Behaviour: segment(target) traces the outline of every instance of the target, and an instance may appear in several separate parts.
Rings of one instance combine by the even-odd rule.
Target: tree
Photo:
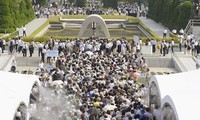
[[[150,18],[154,19],[156,22],[160,22],[164,25],[171,29],[176,29],[185,28],[186,25],[190,18],[191,18],[192,14],[193,7],[192,2],[188,1],[181,3],[180,0],[149,0],[149,9],[148,13]]]
[[[118,4],[118,0],[102,0],[103,4],[105,8],[109,8],[110,7],[114,9],[117,9]]]
[[[0,3],[0,31],[1,33],[5,31],[6,30],[8,32],[12,32],[16,30],[16,27],[20,27],[25,24],[27,23],[34,18],[34,12],[31,5],[31,0],[1,0]]]
[[[12,17],[10,13],[9,5],[9,1],[7,0],[1,0],[0,3],[0,7],[1,5],[0,10],[0,32],[4,32],[6,29],[9,33],[9,31],[12,31],[13,27],[12,28],[13,24],[13,20]]]
[[[39,4],[41,6],[46,6],[48,4],[47,0],[36,0],[36,4]]]
[[[179,30],[181,28],[185,28],[191,16],[191,11],[193,6],[191,2],[187,1],[186,1],[180,5],[179,13],[178,20],[178,24]]]
[[[86,5],[86,0],[76,0],[76,6],[79,7],[85,7]]]
[[[34,12],[32,8],[32,7],[31,3],[32,5],[31,0],[25,0],[26,8],[25,16],[29,19],[33,19],[34,17]]]

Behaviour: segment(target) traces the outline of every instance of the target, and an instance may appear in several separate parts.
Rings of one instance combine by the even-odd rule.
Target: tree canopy
[[[36,4],[39,4],[41,6],[46,6],[48,4],[47,0],[36,0]]]
[[[190,18],[191,18],[192,12],[193,7],[192,2],[188,1],[182,2],[179,0],[149,0],[149,13],[148,13],[150,18],[154,19],[155,21],[160,22],[164,25],[171,29],[178,29],[185,28]]]
[[[102,0],[102,4],[103,3],[105,8],[109,8],[110,7],[116,9],[117,9],[118,1],[120,0]]]
[[[76,0],[76,6],[79,7],[85,7],[86,5],[86,0]]]
[[[27,23],[34,18],[34,12],[32,8],[31,2],[33,1],[29,0],[1,0],[0,3],[0,31],[1,33],[6,31],[7,32],[11,32],[15,31],[17,27],[21,27],[23,25]]]

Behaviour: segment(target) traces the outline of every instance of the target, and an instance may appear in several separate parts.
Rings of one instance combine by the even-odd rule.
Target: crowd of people
[[[142,10],[141,6],[137,5],[139,4],[133,4],[125,3],[121,2],[123,3],[118,3],[118,7],[117,7],[119,15],[124,14],[136,17],[143,17],[141,16],[148,18],[147,14],[147,10],[148,9],[144,8]],[[145,7],[145,5],[143,6]]]
[[[172,39],[168,42],[164,41],[166,40],[161,40],[157,42],[158,41],[154,38],[151,39],[147,38],[145,44],[147,46],[151,46],[152,48],[152,53],[156,53],[156,51],[159,51],[160,55],[160,56],[164,56],[169,53],[170,53],[171,50],[171,53],[174,53],[174,45],[175,47],[174,39]]]
[[[20,37],[18,38],[9,38],[7,42],[5,39],[1,38],[0,39],[0,47],[3,54],[5,50],[6,45],[7,47],[8,45],[8,52],[11,56],[14,52],[22,53],[23,55],[23,57],[27,57],[28,56],[28,52],[27,52],[28,50],[31,58],[32,56],[32,55],[34,52],[35,43],[33,39],[30,43],[28,43],[22,40],[24,39]]]
[[[184,34],[184,30],[182,29],[181,28],[179,32],[176,32],[178,31],[174,29],[173,28],[172,33],[178,37],[178,47],[180,52],[184,51],[184,54],[191,54],[193,56],[197,56],[200,52],[200,44],[198,38],[195,38],[193,33]],[[175,43],[174,39],[171,39],[171,40],[167,42],[168,41],[162,40],[158,41],[154,38],[151,39],[147,38],[145,44],[145,45],[150,46],[152,46],[152,53],[155,53],[157,50],[160,51],[160,55],[163,56],[164,56],[170,52],[173,54],[174,52]],[[163,32],[163,39],[166,38],[168,31],[166,28]]]
[[[105,10],[101,9],[103,5],[101,2],[97,1],[95,2],[91,2],[86,5],[86,7],[75,7],[77,6],[73,3],[61,4],[54,2],[45,7],[38,5],[34,5],[33,8],[35,12],[36,18],[45,17],[49,18],[50,16],[59,15],[82,15],[99,14],[99,15],[106,14],[114,14],[114,9],[108,8],[110,9]]]
[[[85,120],[153,120],[153,115],[150,111],[150,109],[147,105],[147,87],[145,83],[141,83],[138,81],[141,73],[148,73],[149,71],[145,58],[143,58],[139,49],[138,50],[134,49],[135,45],[134,41],[127,41],[125,38],[114,41],[108,41],[107,39],[93,38],[83,39],[60,41],[58,43],[58,47],[52,46],[49,44],[52,42],[48,42],[42,47],[48,50],[49,49],[58,49],[59,53],[59,57],[55,58],[50,58],[49,65],[53,66],[51,70],[46,70],[44,66],[45,66],[43,61],[40,62],[37,70],[39,78],[43,87],[47,88],[56,89],[65,89],[67,95],[75,95],[75,98],[79,101],[76,105],[76,109],[66,111],[62,116],[64,120],[78,120],[76,119]],[[58,81],[62,81],[61,84],[54,84],[52,87],[52,83]]]
[[[74,95],[76,100],[74,109],[63,112],[62,117],[63,120],[74,120],[78,119],[83,120],[130,120],[153,120],[153,117],[159,118],[161,117],[160,112],[152,112],[148,106],[147,88],[146,83],[139,82],[140,74],[144,73],[148,75],[149,69],[144,57],[142,57],[141,49],[142,41],[140,38],[138,42],[134,41],[128,41],[124,38],[115,40],[110,40],[98,38],[78,39],[71,40],[71,39],[57,41],[52,37],[48,42],[35,45],[34,40],[33,40],[28,44],[23,41],[23,38],[15,39],[9,39],[7,43],[2,37],[0,40],[2,50],[4,45],[8,44],[9,52],[11,54],[15,51],[19,53],[23,53],[24,58],[27,54],[24,49],[29,49],[30,57],[33,54],[35,46],[38,50],[38,55],[41,59],[37,69],[37,74],[44,88],[51,89],[58,91],[61,89],[66,91],[64,95]],[[154,38],[146,41],[145,45],[152,45],[152,51],[155,52],[158,45],[166,41],[158,42],[158,44]],[[45,52],[49,50],[58,50],[58,57],[49,58],[46,62],[45,56]],[[12,65],[12,70],[16,71],[16,61],[14,59]],[[189,33],[185,39],[191,41],[192,35]],[[51,69],[46,70],[45,64],[51,65]],[[51,84],[61,80],[61,83],[52,85]],[[173,44],[173,39],[172,41],[168,44]],[[38,120],[34,116],[32,119]],[[30,51],[31,46],[34,48]],[[40,108],[36,108],[36,110]]]
[[[97,119],[104,120],[120,119],[127,120],[150,120],[154,117],[159,117],[161,114],[152,113],[147,105],[147,89],[145,84],[138,81],[141,73],[145,73],[148,75],[149,70],[145,58],[142,57],[141,49],[142,41],[140,38],[138,42],[132,41],[128,41],[124,38],[115,40],[111,40],[97,38],[79,39],[72,40],[70,39],[57,41],[52,38],[48,42],[35,45],[34,40],[33,40],[28,44],[24,42],[22,38],[14,40],[10,38],[8,42],[1,38],[0,40],[2,51],[3,49],[3,45],[8,44],[9,52],[11,54],[15,51],[19,53],[22,52],[24,57],[26,57],[27,53],[25,49],[29,49],[30,56],[32,55],[36,46],[38,50],[38,56],[41,57],[41,61],[38,66],[37,72],[43,87],[53,89],[65,89],[67,95],[75,95],[75,98],[79,101],[76,104],[76,109],[70,110],[62,114],[63,119],[80,119],[84,120],[88,119],[93,120]],[[49,50],[58,50],[58,57],[49,58],[45,61],[45,52]],[[154,39],[146,41],[145,45],[152,45],[153,51],[154,53],[158,45],[166,41],[158,42]],[[52,86],[51,84],[59,80],[63,82],[61,84]],[[46,70],[45,65],[47,62],[51,67],[51,69]],[[14,72],[16,68],[16,61],[13,61],[13,70]],[[191,40],[192,35],[187,35],[186,40]],[[174,44],[173,39],[169,44]],[[90,111],[99,111],[94,113]],[[195,47],[198,48],[199,44]]]

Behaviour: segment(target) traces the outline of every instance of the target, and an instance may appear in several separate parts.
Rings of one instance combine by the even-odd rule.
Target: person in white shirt
[[[86,50],[92,51],[93,50],[93,46],[91,44],[87,43],[86,46]]]
[[[126,52],[127,47],[126,49],[126,43],[124,41],[121,45],[121,53],[124,55]]]
[[[13,39],[9,38],[8,47],[9,45],[9,53],[12,54],[14,49],[14,48],[15,44],[14,46],[15,42]]]
[[[184,31],[182,27],[179,32],[179,35],[183,35],[184,33]]]
[[[3,54],[5,49],[6,43],[5,39],[2,39],[2,52]]]
[[[190,40],[192,37],[189,33],[186,37],[187,40]]]
[[[163,55],[164,57],[168,48],[167,44],[166,43],[164,39],[162,43],[163,43]]]
[[[105,48],[106,48],[105,52],[108,56],[110,52],[110,48],[111,48],[108,41],[105,43]]]
[[[170,43],[171,51],[173,54],[174,52],[174,48],[173,50],[174,46],[174,39],[172,39]]]
[[[41,53],[42,55],[42,50],[44,45],[40,42],[38,45],[38,55],[40,58]]]
[[[18,52],[19,54],[22,50],[24,45],[24,41],[21,39],[19,39],[19,43]]]
[[[160,56],[162,56],[163,52],[163,41],[161,41],[163,40],[159,41],[158,45],[159,43],[158,48],[159,50],[160,48]]]
[[[140,52],[140,47],[139,43],[137,43],[136,48],[136,52]]]
[[[99,51],[100,53],[100,49],[101,43],[96,43],[95,48],[95,52],[98,52],[100,55]]]
[[[23,48],[23,57],[27,57],[27,52],[28,46],[25,42]]]
[[[32,55],[34,52],[34,41],[33,39],[30,43],[29,48],[30,57],[32,57]]]
[[[176,35],[177,34],[177,30],[175,28],[174,30],[173,28],[172,33]]]
[[[81,40],[80,44],[79,48],[80,46],[80,52],[82,53],[85,49],[85,42],[84,44]]]
[[[121,51],[121,41],[119,40],[117,40],[116,44],[117,48],[117,52],[120,53]]]
[[[42,60],[41,60],[38,65],[38,66],[37,70],[41,71],[39,70],[44,69],[44,64]]]
[[[163,38],[166,38],[167,34],[167,30],[166,28],[163,32]]]
[[[26,28],[27,27],[23,26],[23,36],[27,36],[26,33]]]
[[[16,39],[15,42],[15,51],[17,51],[18,50],[19,40],[20,39]]]
[[[156,45],[157,43],[155,39],[152,39],[151,43],[152,45],[152,52],[155,53],[156,51]]]
[[[42,50],[41,56],[42,58],[41,59],[44,64],[45,61],[45,57],[46,51],[46,47],[44,46]]]
[[[182,50],[183,37],[179,35],[178,34],[179,42],[179,47],[180,53]]]
[[[16,69],[17,63],[15,59],[14,58],[11,64],[11,72],[16,72]]]

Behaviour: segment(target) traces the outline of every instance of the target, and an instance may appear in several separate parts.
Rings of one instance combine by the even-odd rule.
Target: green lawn
[[[35,36],[49,24],[49,22],[59,22],[59,20],[60,16],[52,16],[54,17],[49,18],[44,24],[31,34],[29,37],[33,37]],[[118,15],[101,15],[102,18],[107,19],[126,19],[127,17],[128,16]],[[64,15],[66,16],[61,16],[63,19],[84,19],[88,16],[86,15]],[[132,24],[133,23],[134,23],[135,20],[135,23],[138,23],[139,19],[134,17],[128,17],[128,18]]]
[[[102,15],[100,16],[104,19],[127,19],[129,20],[125,23],[128,24],[139,24],[157,39],[161,39],[162,38],[158,38],[158,36],[143,24],[138,18],[129,16],[119,15]],[[55,22],[59,23],[60,22],[59,19],[61,17],[64,19],[84,19],[88,16],[86,15],[67,15],[63,16],[54,16],[50,18],[40,27],[29,36],[29,38],[33,38],[35,36],[48,25],[49,25],[50,22]],[[126,31],[124,35],[128,35],[127,38],[132,39],[132,34],[130,37],[131,32],[127,31]],[[48,33],[52,34],[51,35],[56,34],[56,31],[52,31]],[[61,38],[64,36],[60,35],[57,35],[59,36],[54,36],[55,38],[57,37]],[[74,35],[70,35],[67,37],[75,37],[78,35],[72,36]],[[115,38],[119,38],[122,36],[117,37],[116,35],[112,36]],[[114,33],[118,33],[116,28]],[[74,32],[75,33],[77,33],[76,29]],[[48,36],[49,36],[49,35],[45,34]],[[120,33],[121,35],[121,32]]]
[[[113,29],[109,29],[110,34],[111,38],[114,37],[119,37],[117,38],[126,37],[131,37],[132,39],[133,35],[138,35],[142,37],[146,37],[145,36],[136,26],[135,28],[129,29],[119,29],[121,28]],[[46,36],[50,37],[53,36],[60,36],[73,37],[77,36],[80,30],[81,29],[76,28],[78,29],[74,29],[66,28],[67,29],[59,30],[49,30],[43,35]],[[83,37],[87,37],[92,36],[92,33],[90,29],[87,29],[84,33]],[[96,31],[98,31],[98,34],[95,34],[99,37],[105,37],[102,29]]]
[[[136,17],[128,16],[127,16],[128,20],[129,21],[125,24],[137,24],[142,22]]]

